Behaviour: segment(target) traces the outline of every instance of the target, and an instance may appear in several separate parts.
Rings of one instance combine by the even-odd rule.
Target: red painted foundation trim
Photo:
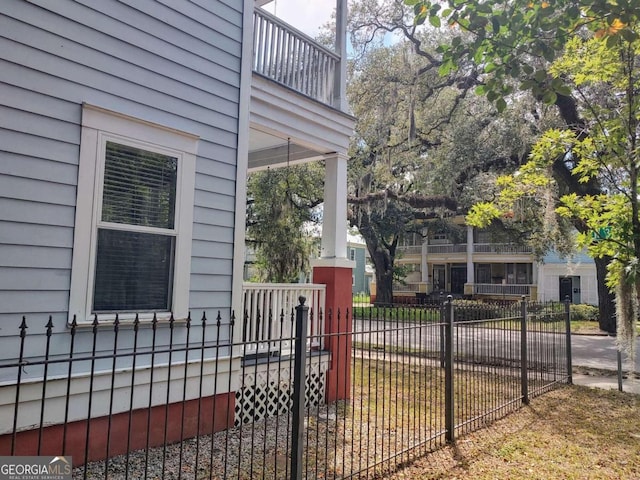
[[[351,398],[351,381],[352,317],[351,313],[352,305],[352,269],[341,267],[313,267],[313,283],[326,284],[325,334],[333,334],[325,338],[325,344],[324,348],[332,353],[332,357],[330,367],[327,373],[326,394],[327,403]]]
[[[193,437],[232,428],[234,422],[235,392],[188,401],[158,406],[147,409],[136,409],[131,414],[131,420],[128,412],[116,414],[111,417],[111,439],[108,443],[109,417],[102,417],[68,423],[66,427],[66,446],[63,450],[64,425],[57,425],[44,428],[42,432],[41,451],[38,453],[39,429],[18,432],[16,439],[14,456],[51,455],[72,455],[74,468],[87,462],[96,461],[126,453],[128,444],[131,451],[147,448],[147,431],[149,427],[149,446],[154,447],[165,444],[165,415],[168,419],[166,444]],[[0,456],[7,456],[11,454],[12,434],[0,435]],[[90,424],[88,459],[84,461],[88,426]],[[198,420],[198,408],[200,408],[200,417]]]

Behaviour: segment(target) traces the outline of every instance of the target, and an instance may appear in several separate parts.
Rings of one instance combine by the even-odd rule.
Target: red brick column
[[[313,270],[313,283],[326,284],[326,305],[324,314],[325,324],[325,334],[330,335],[325,338],[324,349],[331,352],[331,361],[329,370],[327,374],[326,395],[326,403],[350,398],[351,386],[351,376],[352,320],[351,316],[352,304],[352,268],[348,267],[326,266],[315,266]]]

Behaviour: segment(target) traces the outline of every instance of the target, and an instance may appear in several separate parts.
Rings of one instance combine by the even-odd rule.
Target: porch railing
[[[399,245],[398,250],[408,255],[418,255],[422,253],[422,246],[420,245],[403,245],[405,246],[400,246]]]
[[[398,293],[409,292],[417,292],[426,291],[426,282],[407,282],[402,284],[398,283],[399,284],[394,284],[393,288],[394,292]]]
[[[467,243],[463,244],[444,244],[428,245],[428,254],[436,254],[459,253],[465,253],[467,249]]]
[[[336,66],[340,59],[338,55],[322,46],[306,35],[290,26],[262,9],[256,8],[254,12],[254,29],[253,44],[254,48],[253,65],[254,71],[307,96],[326,104],[331,105],[333,101],[334,78],[336,73]]]
[[[473,253],[486,253],[509,254],[528,254],[532,253],[532,249],[530,246],[505,243],[474,243],[473,248]],[[432,254],[465,253],[467,250],[467,246],[466,242],[461,244],[430,244],[428,247],[428,253]]]
[[[525,284],[489,284],[477,283],[473,285],[473,294],[486,295],[523,296],[521,295],[531,296],[531,289],[535,285]]]
[[[309,316],[307,330],[310,334],[312,341],[308,341],[307,347],[311,349],[322,349],[321,338],[324,331],[323,318],[326,300],[326,286],[319,284],[289,284],[267,283],[243,283],[243,306],[245,355],[265,353],[290,353],[294,350],[290,342],[281,340],[293,338],[294,324],[293,326],[294,312],[299,296],[304,296],[309,310]]]
[[[488,253],[511,254],[528,254],[532,253],[532,249],[530,246],[506,243],[475,243],[474,246],[474,253]]]

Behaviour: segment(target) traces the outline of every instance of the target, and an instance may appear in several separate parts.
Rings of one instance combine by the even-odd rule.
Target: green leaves
[[[640,35],[633,25],[637,25],[640,20],[640,2],[609,0],[562,0],[546,1],[514,0],[506,3],[502,0],[487,0],[471,2],[463,0],[446,0],[442,4],[424,0],[405,0],[406,5],[413,7],[415,23],[422,24],[428,19],[431,26],[438,28],[445,22],[459,31],[471,34],[475,40],[461,49],[458,35],[447,49],[443,49],[443,65],[440,69],[441,75],[447,75],[470,60],[481,67],[484,74],[499,80],[497,86],[485,86],[482,93],[496,103],[496,108],[501,112],[505,107],[504,94],[501,90],[501,80],[516,79],[520,89],[532,91],[537,98],[548,105],[556,104],[558,95],[572,96],[572,81],[585,82],[586,73],[569,78],[558,74],[554,75],[556,82],[550,82],[546,64],[557,62],[567,45],[577,38],[586,38],[585,32],[590,31],[595,38],[600,38],[602,47],[614,52],[622,46],[622,42],[629,44],[639,41]],[[587,65],[592,58],[604,58],[592,51],[584,50],[579,58]],[[598,65],[591,65],[593,71],[609,72],[606,61]],[[496,92],[489,97],[491,91]]]
[[[467,215],[465,220],[468,225],[479,228],[484,228],[490,225],[495,220],[501,217],[503,213],[495,204],[487,202],[482,202],[472,206],[472,207]]]
[[[254,280],[278,282],[289,282],[297,280],[301,272],[308,272],[312,241],[305,232],[304,226],[314,220],[313,208],[322,201],[324,170],[318,162],[253,173],[248,179],[247,234],[247,241],[255,253],[256,257]],[[283,243],[282,238],[288,239]]]
[[[544,93],[544,94],[542,98],[543,103],[547,104],[548,105],[554,105],[557,99],[557,94],[553,91],[549,90]]]

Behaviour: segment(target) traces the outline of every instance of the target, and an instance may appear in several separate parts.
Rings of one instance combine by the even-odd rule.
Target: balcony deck
[[[308,36],[260,8],[256,8],[254,12],[253,59],[253,71],[297,92],[327,105],[333,106],[336,71],[337,64],[341,61],[339,55],[324,47]]]
[[[346,112],[347,108],[344,104],[344,90],[343,67],[340,55],[326,48],[308,36],[269,13],[256,6],[254,13],[253,49],[250,112],[249,159],[249,171],[325,159],[336,153],[346,155],[356,119]]]

